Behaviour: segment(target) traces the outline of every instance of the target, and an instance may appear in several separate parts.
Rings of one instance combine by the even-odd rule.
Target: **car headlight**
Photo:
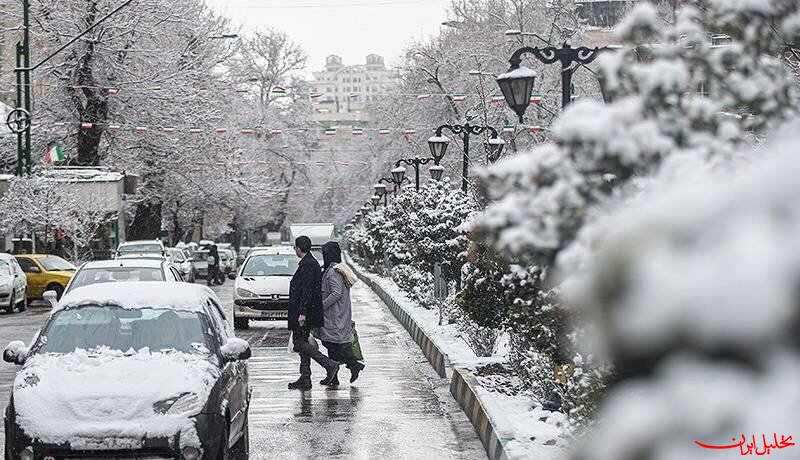
[[[238,288],[237,287],[236,292],[237,297],[244,298],[249,298],[256,297],[258,296],[254,293],[248,290],[242,288]]]
[[[197,395],[197,394],[187,392],[177,396],[154,403],[153,408],[156,413],[167,415],[181,415],[192,416],[197,414],[203,409],[203,403]]]

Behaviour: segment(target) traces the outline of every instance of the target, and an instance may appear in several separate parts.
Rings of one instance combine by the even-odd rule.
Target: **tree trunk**
[[[148,201],[138,204],[135,216],[128,230],[127,236],[129,240],[158,239],[161,231],[162,213],[162,201]]]

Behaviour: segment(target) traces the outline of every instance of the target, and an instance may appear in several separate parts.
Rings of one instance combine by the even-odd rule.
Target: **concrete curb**
[[[502,438],[498,435],[498,431],[485,406],[475,390],[477,382],[471,372],[466,369],[451,366],[446,354],[442,352],[415,321],[382,287],[367,276],[351,263],[351,267],[356,276],[370,288],[389,308],[392,313],[405,328],[419,346],[430,363],[439,376],[443,378],[447,378],[447,369],[451,368],[450,392],[471,422],[483,445],[490,460],[505,460],[509,458],[505,451],[504,442],[510,438],[506,437]]]
[[[387,305],[394,316],[404,327],[419,346],[423,353],[439,376],[443,378],[447,378],[447,357],[417,324],[416,322],[383,288],[361,272],[358,268],[351,264],[351,268],[358,278],[368,286]]]
[[[483,445],[490,460],[508,460],[505,450],[504,442],[498,435],[497,430],[475,389],[477,382],[473,375],[465,369],[454,367],[450,387],[450,392],[470,420]]]

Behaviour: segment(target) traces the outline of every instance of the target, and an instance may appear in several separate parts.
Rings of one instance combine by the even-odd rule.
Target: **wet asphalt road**
[[[253,355],[248,364],[253,395],[249,416],[251,459],[311,458],[472,459],[487,458],[470,423],[449,394],[448,382],[435,374],[417,346],[373,292],[360,283],[352,291],[354,314],[367,366],[358,381],[351,385],[347,369],[343,367],[340,377],[342,384],[338,389],[328,389],[317,384],[324,375],[323,369],[312,363],[315,387],[309,392],[288,391],[286,384],[298,377],[299,356],[286,350],[289,336],[285,322],[253,322],[249,330],[236,332],[251,343]],[[12,340],[29,341],[49,314],[49,308],[30,308],[26,313],[0,314],[0,346]],[[10,364],[0,362],[0,407],[5,410],[10,386],[17,368]],[[215,288],[231,314],[233,282],[229,281],[223,286]]]

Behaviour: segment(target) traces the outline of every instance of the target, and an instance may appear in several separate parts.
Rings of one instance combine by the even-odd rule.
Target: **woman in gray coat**
[[[323,327],[319,328],[314,335],[321,340],[323,345],[327,348],[329,357],[339,362],[344,363],[351,373],[350,383],[355,381],[365,366],[354,357],[352,351],[353,333],[352,310],[350,294],[350,289],[355,282],[355,277],[350,269],[342,263],[341,250],[338,243],[332,241],[322,245],[323,263],[324,261],[321,287],[324,319]],[[338,378],[334,376],[333,380],[324,379],[320,384],[334,386],[339,385]]]

